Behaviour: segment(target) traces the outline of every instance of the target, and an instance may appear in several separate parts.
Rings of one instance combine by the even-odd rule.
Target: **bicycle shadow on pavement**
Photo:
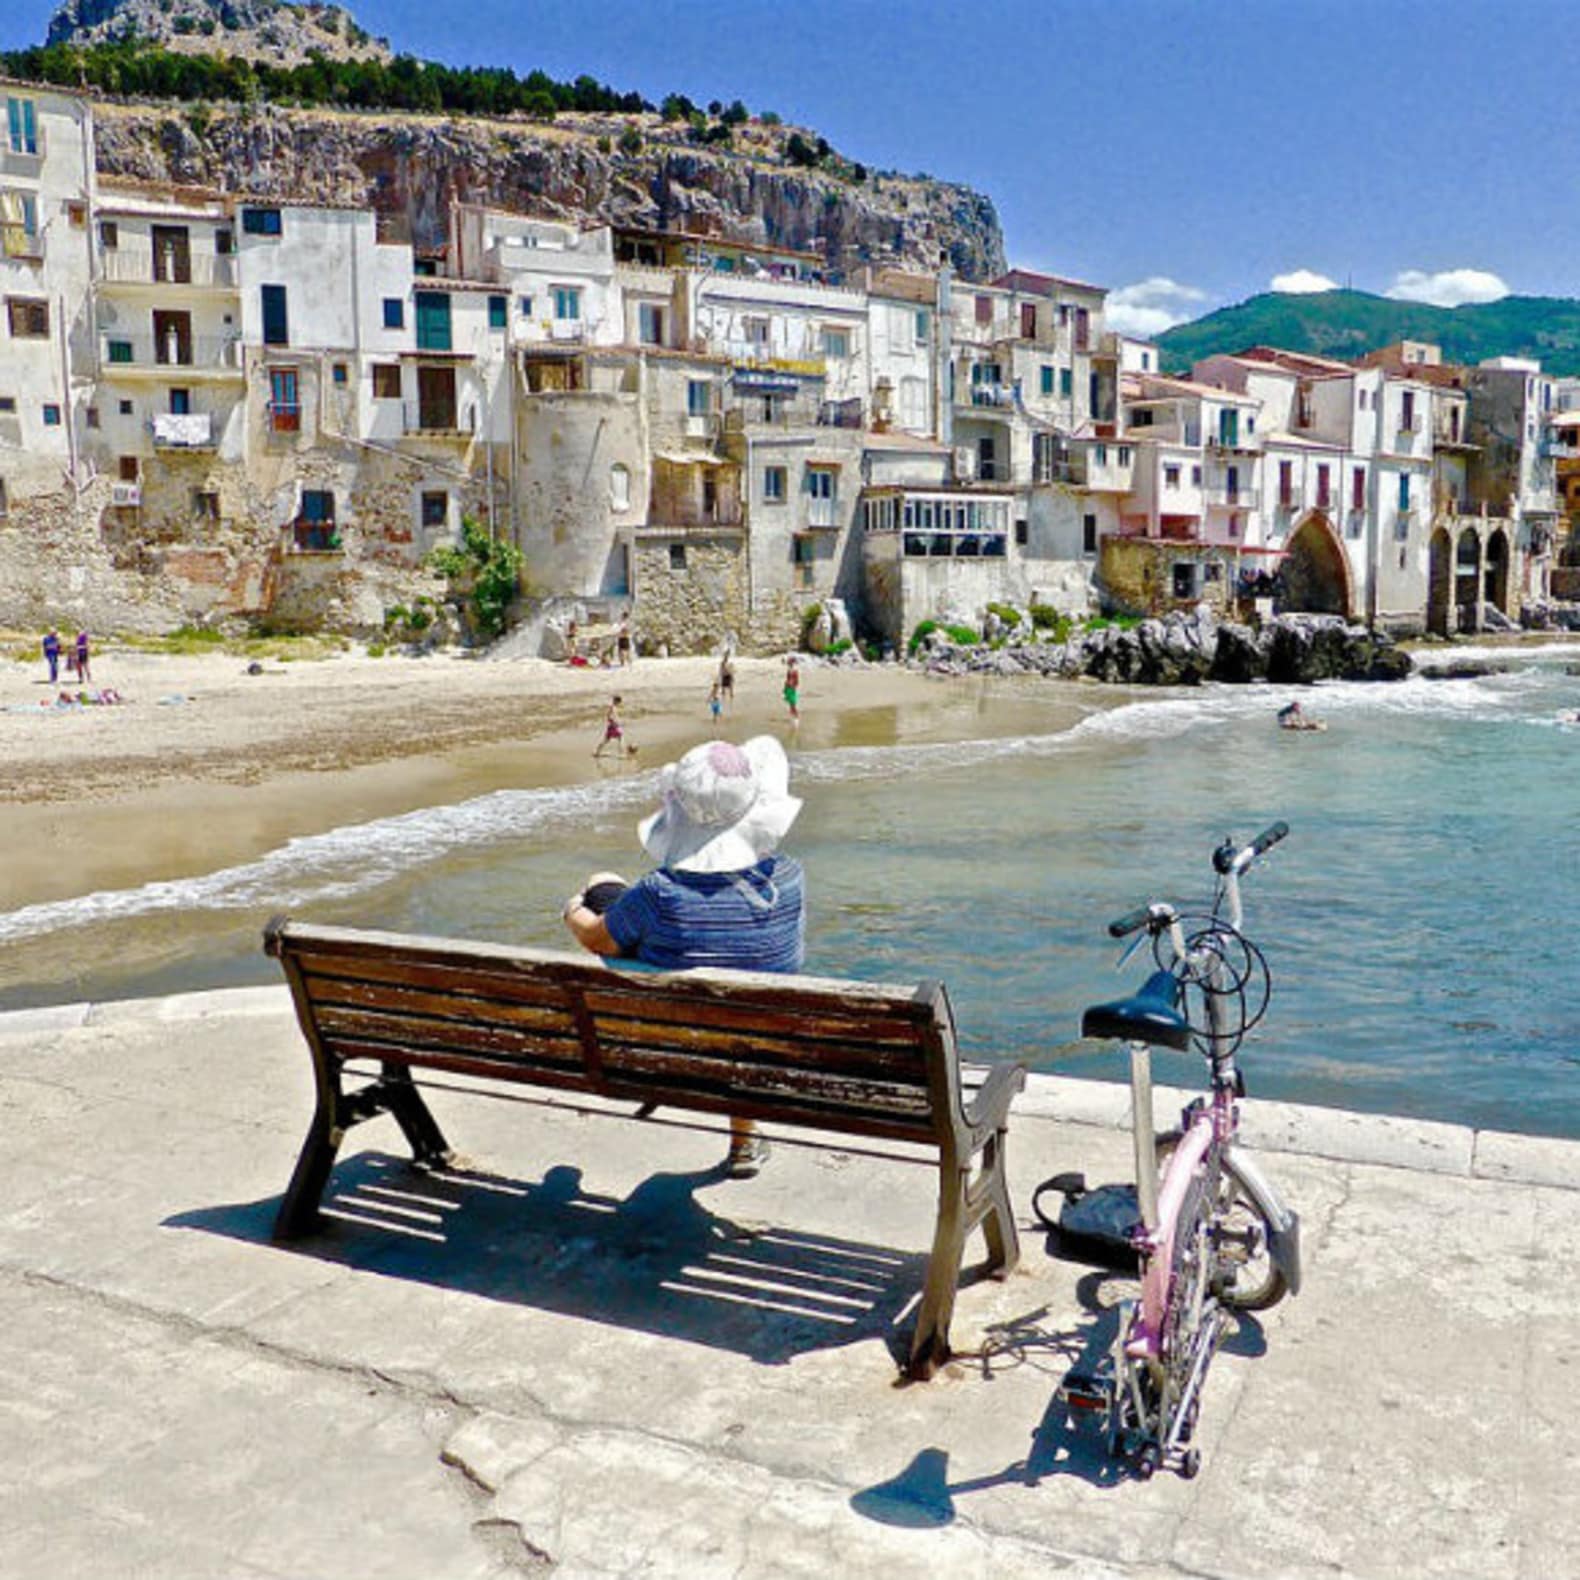
[[[925,1279],[926,1255],[773,1225],[736,1223],[699,1202],[696,1191],[725,1180],[724,1164],[686,1173],[654,1173],[621,1198],[585,1191],[579,1167],[553,1166],[536,1182],[461,1167],[419,1168],[405,1159],[369,1150],[339,1162],[325,1197],[321,1229],[275,1250],[455,1291],[732,1351],[763,1364],[784,1364],[800,1354],[878,1338],[903,1355],[902,1324]],[[164,1224],[269,1246],[279,1197],[206,1207],[171,1216]]]
[[[1033,1432],[1028,1454],[994,1473],[951,1482],[948,1477],[949,1451],[933,1445],[919,1450],[896,1476],[855,1493],[848,1502],[855,1513],[886,1525],[920,1527],[946,1525],[956,1518],[956,1499],[992,1488],[1013,1485],[1034,1487],[1051,1475],[1072,1475],[1102,1488],[1129,1479],[1128,1469],[1111,1458],[1099,1423],[1073,1416],[1057,1395],[1058,1385],[1070,1369],[1092,1370],[1108,1355],[1118,1333],[1119,1303],[1104,1286],[1120,1275],[1097,1269],[1079,1279],[1075,1290],[1082,1312],[1074,1327],[1063,1328],[1050,1324],[1047,1306],[988,1328],[986,1340],[977,1352],[956,1354],[956,1363],[980,1368],[984,1381],[1007,1370],[1029,1366],[1048,1375],[1049,1403]]]

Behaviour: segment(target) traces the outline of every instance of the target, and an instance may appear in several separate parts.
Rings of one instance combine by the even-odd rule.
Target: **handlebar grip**
[[[1150,906],[1141,906],[1130,913],[1111,922],[1108,926],[1109,935],[1116,939],[1124,937],[1136,931],[1147,924],[1151,916]]]
[[[1280,819],[1252,841],[1250,848],[1253,859],[1261,855],[1288,835],[1290,826]]]

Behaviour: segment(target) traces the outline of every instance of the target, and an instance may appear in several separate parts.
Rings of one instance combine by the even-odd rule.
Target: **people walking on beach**
[[[75,640],[75,665],[80,683],[88,683],[91,679],[89,652],[89,636],[85,629],[78,629]]]
[[[595,759],[601,758],[612,745],[618,754],[625,756],[635,756],[637,748],[625,739],[624,727],[619,712],[623,698],[617,694],[612,697],[606,716],[603,736],[593,755]]]
[[[727,645],[721,659],[717,679],[717,687],[720,694],[721,703],[728,703],[733,710],[735,679],[735,673],[733,661],[733,646]]]
[[[740,746],[717,740],[695,747],[660,774],[661,808],[638,825],[638,837],[657,868],[626,888],[612,874],[593,874],[583,891],[566,902],[562,915],[580,945],[599,955],[633,957],[668,971],[704,967],[775,972],[799,972],[804,958],[804,875],[798,861],[775,853],[802,806],[788,791],[789,763],[782,745],[763,735]],[[759,1172],[769,1149],[751,1121],[733,1118],[726,1170],[730,1178],[749,1178]]]
[[[48,679],[51,684],[57,683],[62,646],[58,630],[52,627],[45,636],[42,643],[43,656],[49,671]]]
[[[787,660],[785,680],[782,694],[792,722],[797,725],[800,721],[799,706],[800,682],[800,673],[798,659],[792,654]]]
[[[564,635],[565,652],[567,662],[574,665],[577,657],[578,624],[574,617],[567,622]]]
[[[634,659],[632,633],[631,635],[629,612],[621,620],[618,630],[616,644],[619,667],[625,667],[633,663]]]
[[[715,680],[711,687],[708,701],[710,720],[714,734],[718,734],[720,728],[722,707],[721,686],[719,681]]]

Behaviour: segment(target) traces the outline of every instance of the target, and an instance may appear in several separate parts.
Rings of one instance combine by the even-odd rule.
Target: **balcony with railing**
[[[460,406],[453,402],[409,402],[404,403],[404,432],[410,436],[456,439],[470,441],[477,432],[477,413],[474,405]]]
[[[1203,489],[1204,502],[1210,506],[1234,510],[1255,510],[1259,508],[1260,494],[1256,487],[1242,484],[1233,486],[1221,481],[1210,481]]]
[[[165,335],[101,333],[101,361],[107,374],[122,372],[155,373],[174,368],[190,373],[240,376],[243,366],[241,344],[238,337],[196,337],[188,335]]]
[[[235,291],[237,287],[236,259],[232,256],[174,253],[147,248],[119,247],[102,253],[102,283],[109,285],[186,286],[200,289]]]

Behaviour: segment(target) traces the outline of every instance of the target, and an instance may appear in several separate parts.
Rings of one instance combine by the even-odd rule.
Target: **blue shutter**
[[[266,345],[285,345],[289,343],[289,331],[286,287],[279,285],[262,285],[261,298],[263,329],[263,340]]]

